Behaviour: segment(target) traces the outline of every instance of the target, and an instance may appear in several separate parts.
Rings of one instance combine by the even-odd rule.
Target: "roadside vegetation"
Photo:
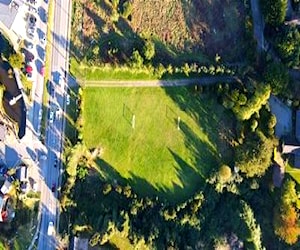
[[[272,114],[269,101],[272,94],[296,111],[299,107],[300,93],[297,78],[300,52],[298,27],[286,23],[287,1],[260,1],[265,21],[266,51],[260,54],[256,53],[250,7],[250,1],[151,1],[85,0],[74,1],[71,42],[72,51],[71,72],[81,83],[77,98],[76,115],[70,120],[77,137],[72,139],[64,154],[65,171],[61,198],[61,234],[69,237],[75,235],[89,239],[89,246],[129,249],[298,249],[300,232],[299,221],[300,212],[299,173],[285,155],[275,157],[274,152],[280,152],[282,141],[295,140],[293,133],[278,139],[275,134],[275,128],[278,118]],[[136,80],[193,78],[203,76],[234,75],[236,80],[230,82],[217,81],[213,84],[206,86],[199,82],[183,87],[148,88],[142,87],[112,88],[92,87],[89,83],[105,80]],[[275,162],[279,158],[288,164],[280,185],[275,184]],[[299,14],[299,4],[296,0],[291,2],[294,13]]]

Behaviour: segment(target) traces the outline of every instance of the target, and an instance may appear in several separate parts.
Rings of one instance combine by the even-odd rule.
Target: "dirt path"
[[[85,81],[83,82],[83,86],[90,87],[162,87],[181,86],[196,85],[194,84],[203,85],[208,85],[218,83],[218,82],[223,83],[228,83],[237,81],[241,81],[238,77],[232,76],[211,76],[209,77],[203,77],[187,79],[183,79],[177,80],[179,79],[169,80],[130,80],[126,81],[122,80],[113,80]]]

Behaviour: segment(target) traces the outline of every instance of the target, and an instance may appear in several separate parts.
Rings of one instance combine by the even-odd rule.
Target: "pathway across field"
[[[201,85],[208,85],[218,83],[229,83],[231,82],[240,81],[239,77],[233,76],[207,76],[209,77],[204,77],[185,79],[163,80],[125,80],[127,81],[121,80],[114,80],[84,81],[80,82],[85,86],[96,87],[163,87],[176,86]]]

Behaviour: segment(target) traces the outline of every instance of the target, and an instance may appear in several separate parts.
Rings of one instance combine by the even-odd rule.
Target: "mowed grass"
[[[184,87],[160,88],[100,88],[86,87],[83,96],[84,103],[83,108],[84,129],[83,134],[84,141],[89,148],[102,147],[102,158],[98,160],[99,168],[102,177],[112,180],[129,182],[138,193],[145,194],[154,194],[177,200],[186,198],[203,184],[205,179],[214,168],[218,167],[223,160],[231,157],[231,150],[225,139],[231,130],[231,119],[227,119],[228,115],[222,106],[218,104],[214,97],[194,95],[190,90]],[[135,118],[135,127],[132,126],[133,115]],[[179,129],[178,128],[178,120],[180,116]]]

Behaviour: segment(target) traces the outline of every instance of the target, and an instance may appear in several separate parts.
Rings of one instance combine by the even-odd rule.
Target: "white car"
[[[68,93],[66,96],[66,105],[69,105],[70,103],[70,95]]]
[[[49,117],[49,122],[52,123],[53,123],[54,119],[54,114],[53,110],[50,110]]]
[[[49,236],[53,235],[54,231],[54,224],[51,220],[48,225],[48,229],[47,232],[48,236]]]

